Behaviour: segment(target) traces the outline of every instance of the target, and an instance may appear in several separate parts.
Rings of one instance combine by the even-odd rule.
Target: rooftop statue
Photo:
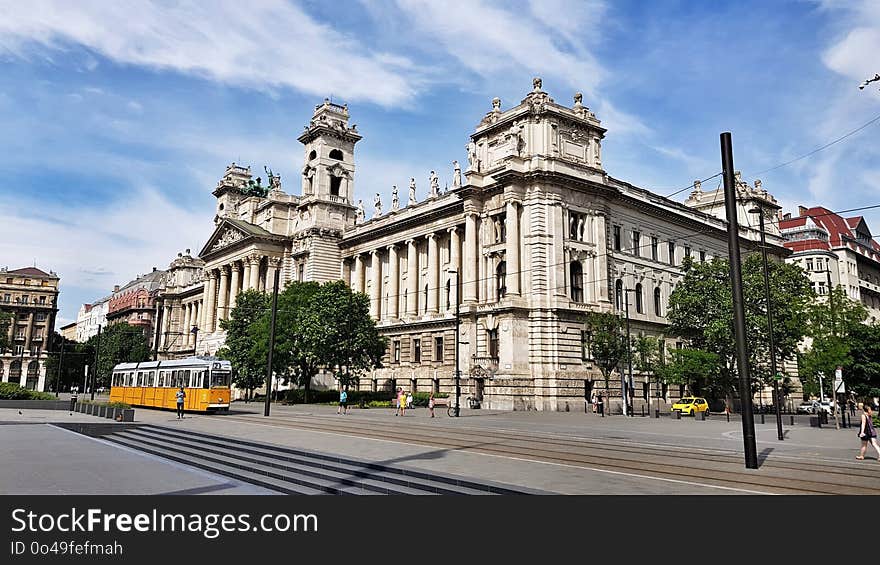
[[[360,224],[364,222],[365,218],[365,212],[363,200],[359,198],[358,205],[356,216],[356,224]]]
[[[414,177],[411,180],[409,187],[409,200],[408,205],[412,205],[417,202],[416,195],[416,183]]]
[[[430,173],[430,188],[431,192],[429,196],[434,197],[438,196],[439,190],[439,180],[437,175],[433,169]]]
[[[395,212],[399,210],[399,202],[398,189],[396,185],[393,185],[392,190],[392,195],[391,212]]]
[[[374,199],[374,217],[378,217],[382,215],[382,204],[380,195],[377,192]]]
[[[461,174],[461,169],[459,164],[457,160],[455,160],[451,163],[453,163],[454,172],[453,179],[453,188],[461,187],[461,181],[462,183]]]

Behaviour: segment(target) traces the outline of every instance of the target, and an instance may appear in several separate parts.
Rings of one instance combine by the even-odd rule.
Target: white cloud
[[[20,57],[27,57],[36,43],[50,49],[64,49],[66,42],[79,44],[118,63],[136,65],[200,76],[224,83],[263,90],[287,87],[323,97],[331,92],[345,92],[349,100],[367,100],[388,106],[409,101],[422,86],[417,69],[406,57],[373,52],[358,40],[312,18],[299,7],[282,0],[168,3],[145,0],[121,0],[109,3],[98,0],[82,0],[74,3],[55,0],[40,0],[24,3],[0,0],[0,47]],[[87,68],[94,69],[94,64],[87,62]]]

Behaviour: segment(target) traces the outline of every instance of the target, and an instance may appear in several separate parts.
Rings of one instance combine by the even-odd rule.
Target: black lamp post
[[[627,345],[628,371],[628,382],[622,387],[623,399],[623,407],[624,415],[633,415],[633,410],[629,403],[630,396],[633,388],[633,371],[632,360],[631,339],[629,309],[628,296],[630,292],[636,293],[636,289],[624,289],[624,298],[626,323]]]
[[[448,273],[456,275],[455,288],[455,324],[454,337],[455,383],[455,403],[453,413],[455,417],[459,417],[460,413],[460,372],[459,368],[460,312],[459,287],[459,274],[457,270],[449,270]]]
[[[784,437],[781,414],[781,400],[779,392],[779,382],[777,378],[777,372],[776,355],[774,341],[769,278],[767,252],[765,233],[764,211],[762,207],[758,206],[749,210],[749,213],[757,213],[759,217],[759,227],[760,233],[766,308],[767,308],[768,338],[770,353],[771,372],[773,379],[775,413],[776,413],[777,432],[778,440],[783,441]]]

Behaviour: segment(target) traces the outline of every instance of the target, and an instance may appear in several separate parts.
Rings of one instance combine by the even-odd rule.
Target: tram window
[[[192,384],[193,388],[202,388],[202,372],[197,370],[198,371],[193,371],[193,379]]]
[[[137,372],[136,386],[141,387],[143,386],[143,372]]]
[[[189,370],[184,370],[183,373],[183,386],[188,387],[192,386],[191,385],[190,376],[191,378],[191,371]]]
[[[158,382],[158,386],[160,387],[164,387],[165,385],[165,372],[163,371],[159,371]]]
[[[153,387],[155,386],[155,371],[149,371],[146,386]]]
[[[230,376],[228,372],[213,371],[211,377],[211,387],[224,387],[229,385],[229,378]]]

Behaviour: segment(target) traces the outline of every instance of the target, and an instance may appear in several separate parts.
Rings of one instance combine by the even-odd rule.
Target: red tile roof
[[[55,276],[34,267],[26,267],[19,269],[8,271],[9,274],[14,274],[30,276],[47,277],[51,277]]]

